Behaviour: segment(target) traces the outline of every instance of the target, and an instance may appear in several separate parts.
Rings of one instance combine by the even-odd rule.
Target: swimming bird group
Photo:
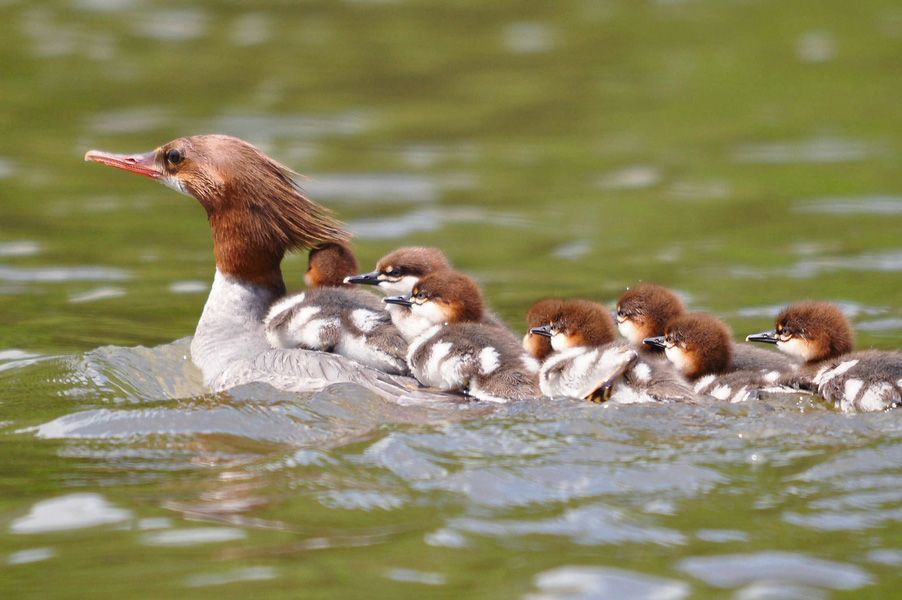
[[[178,138],[146,154],[124,155],[90,150],[85,159],[149,177],[200,201],[212,229],[217,272],[191,345],[191,358],[203,372],[204,382],[217,392],[248,382],[264,382],[288,391],[313,391],[338,382],[356,383],[382,396],[404,402],[447,399],[445,392],[458,392],[478,400],[500,402],[543,396],[581,398],[596,402],[697,402],[707,396],[734,401],[751,399],[766,391],[798,390],[819,394],[845,412],[888,410],[902,404],[902,352],[853,351],[851,325],[839,309],[829,302],[804,302],[788,306],[777,318],[774,330],[747,336],[747,341],[773,343],[783,354],[734,342],[730,329],[713,315],[687,311],[677,294],[661,286],[643,282],[622,293],[613,316],[604,305],[589,300],[553,298],[540,300],[530,308],[522,341],[487,308],[483,293],[473,278],[454,270],[446,256],[437,248],[403,247],[382,257],[371,272],[361,273],[348,241],[350,236],[329,211],[306,198],[296,182],[296,174],[245,141],[221,134]],[[306,291],[287,296],[280,265],[286,251],[309,249]],[[384,294],[382,299],[365,289],[372,286]]]

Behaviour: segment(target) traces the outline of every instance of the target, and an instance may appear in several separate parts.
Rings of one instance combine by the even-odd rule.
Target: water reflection
[[[222,573],[199,574],[191,576],[185,580],[186,587],[204,587],[217,586],[240,582],[255,581],[264,581],[274,579],[278,576],[277,571],[271,567],[248,567],[244,568],[238,568]]]
[[[902,214],[902,196],[877,196],[826,198],[801,202],[796,205],[796,211],[803,212],[843,215],[865,214],[884,215],[897,215]]]
[[[92,302],[124,296],[126,293],[124,289],[116,287],[100,287],[88,291],[69,296],[69,302],[75,304]]]
[[[318,175],[315,179],[302,182],[303,189],[312,197],[323,201],[336,200],[341,202],[362,203],[396,203],[435,202],[439,196],[439,187],[435,179],[407,174],[375,173],[365,174]]]
[[[174,529],[145,535],[141,538],[143,544],[154,546],[191,546],[201,544],[219,543],[244,539],[247,535],[243,530],[229,528],[203,527],[205,528],[181,529]]]
[[[854,565],[813,558],[800,554],[781,552],[766,552],[754,554],[742,554],[687,558],[679,563],[679,569],[716,587],[730,588],[762,582],[788,584],[792,590],[797,585],[811,586],[839,590],[848,590],[857,589],[873,583],[873,579],[867,571]]]
[[[0,281],[39,283],[55,283],[79,281],[121,281],[131,279],[131,274],[127,271],[109,267],[96,267],[92,266],[76,267],[37,267],[33,268],[21,267],[15,267],[0,265]]]
[[[526,595],[524,600],[573,600],[587,598],[628,598],[636,600],[678,600],[689,596],[690,587],[687,583],[672,579],[658,577],[614,567],[576,566],[564,566],[539,573],[534,580],[539,592]]]
[[[33,534],[85,528],[122,522],[131,519],[132,515],[131,511],[114,506],[101,495],[92,493],[75,493],[39,502],[33,505],[28,515],[14,520],[9,527],[11,532],[19,534]]]
[[[882,144],[870,141],[849,139],[834,137],[816,137],[808,140],[747,144],[738,147],[732,153],[733,160],[742,163],[830,163],[862,161],[887,154],[888,149]]]
[[[57,555],[56,551],[52,548],[43,547],[24,550],[13,553],[7,558],[7,564],[14,565],[25,564],[47,560]]]
[[[163,9],[157,8],[149,12],[143,12],[133,23],[134,31],[138,34],[158,41],[181,42],[197,39],[205,35],[208,27],[208,15],[200,9]]]
[[[0,242],[0,257],[16,257],[33,256],[41,253],[41,246],[39,242],[28,240],[21,240],[19,241]]]
[[[478,208],[458,206],[449,208],[426,208],[395,216],[380,218],[372,218],[352,220],[348,222],[349,229],[358,237],[365,240],[400,239],[419,233],[437,231],[450,224],[462,224],[471,223],[516,228],[525,228],[529,222],[525,217],[511,213],[490,213]]]

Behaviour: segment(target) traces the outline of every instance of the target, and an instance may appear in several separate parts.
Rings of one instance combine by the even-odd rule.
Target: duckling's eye
[[[425,299],[427,296],[426,292],[425,292],[421,290],[417,290],[415,294],[415,298],[420,299]]]
[[[182,161],[183,157],[181,152],[177,149],[173,148],[166,152],[166,161],[173,165],[178,164]]]

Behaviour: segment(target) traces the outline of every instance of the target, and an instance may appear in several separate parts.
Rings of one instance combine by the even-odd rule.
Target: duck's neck
[[[214,216],[211,220],[217,271],[253,285],[269,289],[278,296],[284,295],[286,289],[280,267],[285,251],[283,247],[275,247],[268,238],[258,231],[248,230],[250,219],[243,223],[234,219],[218,219]]]

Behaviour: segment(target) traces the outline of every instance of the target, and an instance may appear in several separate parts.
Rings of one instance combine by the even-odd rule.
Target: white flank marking
[[[730,386],[721,384],[716,386],[709,394],[714,397],[721,400],[725,400],[731,396],[732,390]]]
[[[365,333],[369,333],[379,324],[380,318],[379,314],[367,309],[357,309],[351,312],[351,319],[354,326]]]
[[[496,349],[492,347],[484,347],[479,353],[480,373],[483,375],[487,375],[495,371],[500,365],[500,357]]]
[[[779,379],[780,375],[780,371],[770,371],[764,375],[764,380],[768,383],[775,383]]]
[[[419,349],[435,335],[441,329],[441,325],[436,325],[427,329],[421,334],[412,339],[409,345],[406,357],[407,363],[412,366],[412,359]]]
[[[742,386],[733,396],[730,403],[735,403],[740,402],[746,400],[749,394],[748,393],[747,386]]]
[[[850,401],[854,401],[864,384],[863,380],[857,379],[851,379],[846,381],[844,386],[843,393],[845,397]]]
[[[463,377],[462,373],[462,369],[464,365],[464,358],[459,356],[450,356],[442,362],[439,368],[439,374],[444,389],[453,390],[459,390],[467,388],[470,382]]]
[[[651,377],[651,370],[649,366],[645,363],[638,363],[633,369],[633,373],[638,381],[645,382],[650,381]]]
[[[573,378],[584,376],[597,360],[597,352],[585,352],[574,358],[571,367]]]
[[[715,375],[710,374],[704,376],[697,380],[694,386],[694,390],[696,393],[700,393],[710,385],[715,379]]]
[[[834,368],[823,372],[819,372],[818,376],[814,378],[814,383],[820,386],[825,384],[834,378],[843,374],[855,366],[860,361],[856,360],[844,361]]]
[[[892,405],[890,400],[894,391],[892,383],[883,381],[869,386],[858,403],[858,405],[861,411],[872,412],[885,410]]]
[[[264,320],[264,324],[268,324],[275,316],[296,305],[304,301],[305,297],[304,292],[297,295],[286,297],[274,303],[270,308],[267,315]]]
[[[299,344],[311,349],[319,349],[323,346],[322,334],[322,330],[329,326],[336,326],[339,324],[333,319],[312,319],[304,324],[297,333],[297,339]],[[297,318],[292,320],[292,325],[301,319]],[[298,312],[302,312],[307,309],[303,309]]]
[[[449,342],[438,341],[430,347],[429,357],[425,364],[421,370],[429,380],[436,381],[442,379],[441,363],[447,358],[453,345]]]
[[[510,399],[494,396],[485,392],[474,383],[469,390],[467,394],[479,400],[497,403],[507,403]]]

